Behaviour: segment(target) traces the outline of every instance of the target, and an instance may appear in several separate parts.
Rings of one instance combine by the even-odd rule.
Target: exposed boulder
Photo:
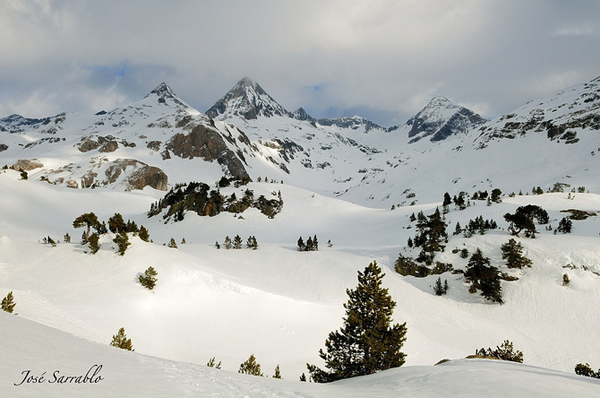
[[[21,159],[14,163],[11,167],[11,169],[19,171],[29,171],[34,169],[43,167],[43,164],[36,160]]]
[[[134,159],[118,159],[110,163],[105,172],[106,179],[105,184],[113,184],[118,182],[122,176],[122,184],[126,185],[126,190],[140,190],[147,186],[151,187],[158,190],[167,191],[168,177],[160,168],[152,166]]]

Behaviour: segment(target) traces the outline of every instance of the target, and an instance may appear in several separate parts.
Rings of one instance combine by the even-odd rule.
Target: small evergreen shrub
[[[206,366],[208,367],[212,367],[217,369],[221,369],[221,362],[220,360],[217,364],[216,361],[216,357],[212,357],[208,362]]]
[[[138,279],[141,285],[150,290],[153,290],[156,284],[157,280],[156,275],[157,275],[157,271],[151,266],[145,270],[144,275],[140,275]]]
[[[264,377],[264,375],[261,370],[261,365],[257,363],[253,353],[249,358],[241,364],[238,373]]]
[[[10,291],[5,298],[2,299],[1,305],[1,309],[6,312],[13,313],[14,308],[16,304],[14,301],[13,293],[14,292]]]
[[[578,375],[595,378],[600,378],[600,369],[596,372],[594,372],[590,365],[587,362],[585,365],[581,363],[578,363],[575,368],[575,373]]]
[[[279,364],[278,363],[275,369],[275,372],[273,376],[273,378],[280,379],[282,379],[281,375],[280,370]]]
[[[117,244],[117,250],[120,255],[123,256],[129,245],[131,245],[127,233],[123,232],[119,232],[113,240],[114,243]]]
[[[123,327],[121,327],[116,335],[113,335],[112,341],[111,341],[110,345],[118,348],[131,351],[135,351],[132,346],[132,344],[131,339],[128,339],[125,333],[125,331]]]
[[[513,349],[513,343],[508,340],[505,340],[502,345],[493,350],[490,348],[486,349],[482,348],[476,351],[475,355],[485,358],[500,359],[500,360],[511,361],[521,363],[523,362],[523,354],[521,351]]]
[[[443,284],[442,285],[441,277],[438,277],[434,286],[433,289],[436,295],[439,296],[446,294],[447,294],[449,288],[448,284],[447,279],[445,280]]]

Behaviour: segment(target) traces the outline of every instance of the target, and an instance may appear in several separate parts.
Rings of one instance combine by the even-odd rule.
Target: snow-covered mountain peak
[[[176,95],[172,89],[164,82],[162,82],[145,96],[144,100],[152,99],[156,98],[159,104],[180,106],[187,107],[189,106]]]
[[[582,133],[600,130],[600,76],[591,81],[566,88],[550,95],[530,101],[526,104],[512,112],[491,121],[479,129],[482,133],[477,140],[479,147],[485,147],[489,141],[505,138],[512,139],[529,135],[533,133],[545,135],[550,141],[562,142],[566,144],[574,144],[579,142]]]
[[[420,112],[407,121],[406,125],[411,127],[407,137],[411,138],[410,143],[414,143],[426,137],[430,137],[430,141],[434,142],[443,140],[452,135],[459,134],[463,134],[476,127],[486,122],[486,120],[469,109],[456,104],[443,96],[439,95],[433,98]]]
[[[207,115],[215,119],[223,120],[235,116],[248,120],[256,119],[260,116],[266,117],[279,116],[287,116],[292,117],[292,114],[274,100],[259,84],[254,82],[249,77],[244,77],[206,112]]]

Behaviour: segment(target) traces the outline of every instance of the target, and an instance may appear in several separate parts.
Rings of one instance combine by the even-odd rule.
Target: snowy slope
[[[20,316],[99,342],[105,342],[121,327],[126,327],[137,351],[166,358],[202,364],[214,356],[223,361],[224,369],[233,371],[253,352],[267,370],[280,364],[284,377],[296,379],[305,369],[305,362],[320,363],[317,354],[329,332],[341,326],[345,289],[356,285],[356,272],[375,259],[387,272],[386,283],[398,305],[395,318],[409,324],[409,336],[405,347],[408,365],[430,365],[445,357],[461,359],[478,348],[494,346],[509,338],[525,353],[525,363],[571,372],[577,362],[600,363],[600,344],[595,339],[583,344],[600,322],[596,309],[600,302],[597,232],[600,228],[596,217],[574,223],[574,234],[563,236],[541,231],[536,240],[521,240],[535,267],[517,272],[507,270],[500,258],[499,245],[509,240],[507,232],[497,231],[468,239],[453,236],[438,261],[452,262],[457,269],[466,266],[466,261],[451,253],[452,248],[482,249],[495,265],[520,277],[518,282],[504,283],[506,305],[499,306],[486,303],[479,295],[470,295],[460,275],[447,275],[451,291],[444,299],[433,295],[434,276],[422,279],[400,276],[393,271],[393,263],[413,231],[407,216],[416,211],[432,212],[439,203],[388,210],[368,209],[282,184],[256,183],[249,186],[258,193],[280,188],[285,202],[283,211],[272,221],[254,209],[245,212],[242,220],[226,212],[215,217],[198,217],[190,213],[183,222],[163,224],[159,216],[148,220],[144,214],[158,195],[153,190],[136,193],[70,190],[39,182],[18,180],[18,172],[1,173],[2,199],[0,291],[14,290]],[[39,243],[43,236],[59,238],[68,231],[76,243],[79,232],[71,227],[72,219],[87,211],[95,211],[103,221],[116,212],[148,228],[154,245],[135,239],[123,258],[116,254],[110,237],[103,238],[100,252],[92,257],[79,243],[60,244],[55,248]],[[505,198],[503,203],[487,207],[483,202],[447,215],[450,229],[482,214],[506,228],[501,215],[527,203],[538,203],[548,210],[554,227],[566,208],[598,211],[600,199],[596,194],[578,194],[570,201],[565,193]],[[238,234],[244,239],[253,234],[259,241],[259,251],[215,249],[214,242]],[[135,280],[150,264],[157,269],[159,281],[154,295],[141,287]],[[306,237],[318,234],[322,249],[313,253],[299,253],[294,248],[299,235]],[[171,237],[188,242],[173,250],[163,246]],[[568,273],[572,281],[568,289],[562,286],[562,274]]]
[[[322,385],[291,380],[279,380],[242,375],[199,365],[170,361],[133,352],[127,352],[105,345],[90,342],[9,314],[0,313],[0,331],[5,339],[13,344],[0,346],[3,360],[0,364],[0,395],[7,397],[107,397],[189,397],[193,396],[238,397],[349,397],[392,397],[405,394],[415,397],[455,396],[474,397],[484,394],[491,397],[522,396],[566,397],[571,396],[594,396],[600,387],[600,382],[596,380],[524,365],[482,360],[458,360],[436,366],[399,368],[371,376]],[[25,382],[25,376],[35,377],[38,382]],[[470,385],[474,377],[479,385]],[[66,380],[78,380],[82,383],[70,382]]]

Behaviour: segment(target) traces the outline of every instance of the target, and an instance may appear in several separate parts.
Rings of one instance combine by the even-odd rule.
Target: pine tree
[[[532,261],[526,257],[522,255],[523,249],[521,243],[512,238],[505,244],[501,245],[502,259],[507,261],[506,264],[509,268],[516,268],[531,267]]]
[[[502,291],[500,283],[499,272],[497,268],[490,265],[490,258],[484,257],[481,250],[478,248],[472,255],[468,262],[467,269],[464,275],[466,280],[472,283],[472,288],[481,290],[481,295],[488,300],[502,304]]]
[[[442,284],[441,277],[438,277],[434,286],[433,289],[436,295],[439,296],[446,294],[448,290],[448,286],[447,279],[446,279],[444,284]]]
[[[249,358],[241,364],[238,373],[264,377],[263,373],[261,371],[261,365],[257,363],[253,353]]]
[[[232,244],[230,239],[227,235],[224,241],[224,246],[227,250],[231,249]]]
[[[171,238],[167,245],[169,248],[173,248],[177,249],[178,247],[174,239],[175,238]]]
[[[149,236],[148,230],[142,225],[141,227],[140,225],[139,233],[138,235],[140,239],[146,242],[149,242],[150,237]]]
[[[90,213],[85,213],[76,218],[73,222],[73,227],[76,228],[87,227],[83,240],[82,244],[87,243],[90,235],[90,229],[93,227],[98,227],[100,223],[99,222],[97,216],[92,212]]]
[[[65,243],[70,243],[71,241],[71,235],[70,237],[69,233],[65,233],[64,238]]]
[[[157,275],[157,271],[151,266],[145,270],[144,275],[140,275],[138,279],[141,285],[150,290],[153,290],[156,284],[157,280],[156,275]]]
[[[135,351],[132,346],[132,344],[131,339],[128,339],[125,333],[124,327],[120,328],[117,334],[113,336],[110,345],[118,348],[131,351]]]
[[[273,378],[280,379],[282,379],[280,372],[280,368],[278,363],[275,369],[275,372],[273,376]]]
[[[563,234],[570,233],[571,233],[572,227],[572,222],[569,218],[565,217],[560,220],[557,230],[557,231],[563,233]]]
[[[306,242],[306,245],[305,250],[308,251],[312,251],[314,250],[314,246],[312,238],[309,236]]]
[[[242,247],[242,240],[240,236],[238,235],[237,234],[234,238],[233,243],[233,248],[236,249],[241,249]]]
[[[217,369],[221,369],[221,361],[219,361],[217,365],[216,361],[216,357],[212,357],[208,362],[206,366],[209,367],[213,367]]]
[[[117,248],[118,252],[122,257],[130,244],[127,233],[121,232],[113,239],[113,242],[117,244],[118,250]]]
[[[303,240],[301,236],[298,240],[297,245],[298,252],[299,251],[304,251],[305,249],[305,245]]]
[[[13,313],[14,308],[16,304],[14,301],[13,293],[14,292],[10,291],[5,298],[2,299],[1,305],[1,309],[6,312]]]
[[[314,251],[318,251],[318,244],[317,235],[315,234],[313,238],[313,242],[312,240],[313,245],[313,249]]]
[[[88,248],[89,247],[91,254],[95,254],[99,251],[100,247],[99,240],[99,236],[98,234],[94,232],[88,239],[89,244]]]
[[[126,224],[125,223],[121,214],[120,213],[116,213],[111,217],[109,218],[108,223],[108,227],[110,231],[111,232],[117,234],[121,232],[127,232]]]
[[[406,339],[406,323],[391,325],[393,309],[396,305],[389,294],[387,289],[381,287],[384,274],[374,261],[362,272],[358,272],[358,285],[356,289],[347,289],[349,300],[344,306],[346,313],[344,324],[339,331],[331,332],[325,343],[326,353],[321,349],[319,353],[329,371],[325,371],[314,365],[307,364],[312,380],[316,382],[327,382],[362,375],[370,374],[383,370],[400,366],[404,363],[405,354],[399,351]]]

